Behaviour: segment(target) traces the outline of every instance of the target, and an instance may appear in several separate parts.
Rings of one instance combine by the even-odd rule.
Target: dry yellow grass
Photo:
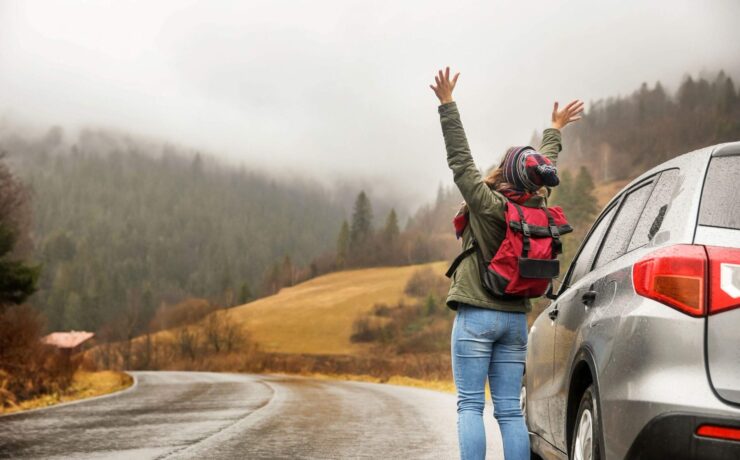
[[[367,345],[355,344],[350,341],[353,323],[357,318],[371,310],[376,303],[394,304],[400,300],[412,301],[404,295],[404,289],[408,280],[415,271],[426,266],[441,274],[445,271],[447,262],[437,262],[423,265],[375,268],[344,271],[325,275],[289,288],[284,288],[277,294],[229,310],[228,314],[231,319],[244,325],[253,340],[265,351],[285,353],[329,354],[357,354],[367,350]]]
[[[132,385],[133,381],[132,377],[122,372],[112,371],[104,371],[94,372],[78,371],[75,375],[72,385],[64,392],[44,395],[28,400],[22,402],[14,407],[4,409],[0,408],[0,414],[4,414],[26,410],[50,406],[55,404],[103,395],[124,389]]]

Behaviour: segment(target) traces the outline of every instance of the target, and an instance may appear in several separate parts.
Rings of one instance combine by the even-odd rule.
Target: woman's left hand
[[[556,129],[560,130],[570,123],[574,122],[581,119],[580,115],[584,109],[584,103],[579,100],[574,100],[561,110],[559,110],[559,103],[555,101],[552,116],[552,127]]]

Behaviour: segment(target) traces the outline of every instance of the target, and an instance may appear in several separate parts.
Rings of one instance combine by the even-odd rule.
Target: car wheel
[[[597,409],[596,390],[594,386],[590,385],[585,391],[581,399],[573,431],[571,450],[571,459],[576,460],[596,460],[600,459],[600,449],[601,429]]]

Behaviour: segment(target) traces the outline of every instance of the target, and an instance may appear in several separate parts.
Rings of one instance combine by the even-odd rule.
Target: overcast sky
[[[407,198],[432,198],[439,182],[450,183],[433,92],[428,88],[438,67],[448,64],[462,72],[456,94],[478,165],[490,166],[509,145],[528,143],[533,131],[546,128],[553,100],[581,98],[587,101],[630,92],[644,82],[662,81],[673,90],[684,75],[724,70],[740,75],[740,0],[600,1],[346,1],[96,1],[0,2],[0,114],[36,123],[76,127],[87,124],[114,127],[207,150],[213,154],[283,174],[299,174],[330,182],[339,177],[363,179],[375,183],[375,193],[393,190]]]

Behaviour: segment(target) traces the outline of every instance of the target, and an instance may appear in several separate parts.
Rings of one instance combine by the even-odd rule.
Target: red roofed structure
[[[96,335],[92,332],[78,331],[71,331],[69,332],[55,332],[46,336],[41,339],[42,343],[61,349],[66,349],[70,350],[76,348]]]

